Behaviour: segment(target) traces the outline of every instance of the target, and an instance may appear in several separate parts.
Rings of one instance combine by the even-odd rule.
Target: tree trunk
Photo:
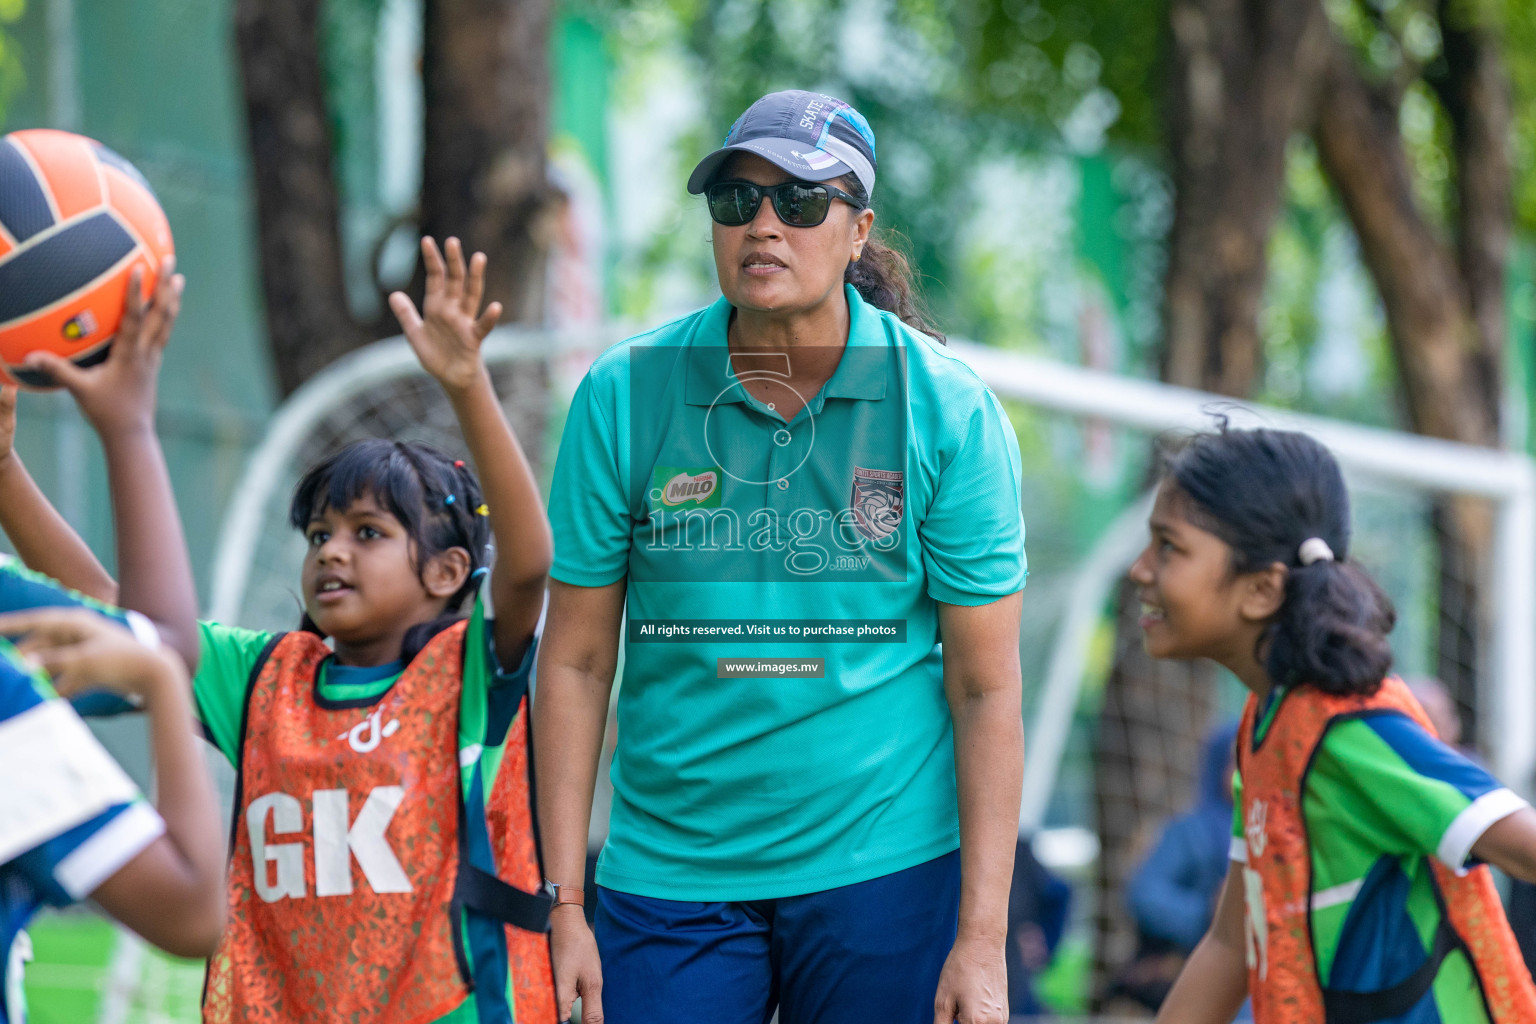
[[[1163,380],[1241,398],[1252,394],[1263,368],[1258,316],[1267,274],[1267,246],[1283,198],[1286,144],[1312,102],[1328,32],[1321,8],[1309,0],[1281,3],[1258,0],[1174,0],[1170,8],[1171,76],[1167,120],[1175,203],[1165,290]],[[1094,992],[1101,995],[1114,972],[1134,952],[1135,934],[1120,899],[1150,831],[1189,805],[1211,712],[1213,673],[1205,666],[1153,662],[1142,650],[1136,588],[1126,585],[1117,598],[1117,658],[1107,685],[1096,745],[1095,783],[1100,841]]]
[[[1508,341],[1506,277],[1513,236],[1512,177],[1509,148],[1512,120],[1509,82],[1493,25],[1476,23],[1473,7],[1441,0],[1440,15],[1446,74],[1434,84],[1451,121],[1456,159],[1457,210],[1457,259],[1478,343],[1470,371],[1473,385],[1493,414],[1493,444],[1501,441],[1502,370]],[[1448,681],[1464,720],[1464,736],[1475,736],[1480,639],[1486,635],[1486,610],[1480,610],[1480,585],[1486,583],[1492,526],[1486,506],[1459,507],[1443,501],[1435,514],[1441,557],[1441,586],[1438,674]]]
[[[1500,442],[1501,368],[1507,333],[1503,284],[1512,229],[1508,154],[1509,105],[1496,45],[1490,33],[1453,23],[1444,26],[1446,74],[1437,85],[1454,126],[1457,170],[1456,251],[1454,256],[1418,207],[1399,129],[1397,97],[1367,83],[1344,46],[1334,45],[1327,64],[1329,103],[1321,107],[1315,131],[1320,156],[1358,236],[1364,260],[1382,296],[1410,424],[1417,432],[1466,443],[1497,446]],[[1466,716],[1477,708],[1486,611],[1481,600],[1491,555],[1493,525],[1489,507],[1476,499],[1439,499],[1431,514],[1439,552],[1438,673]]]
[[[469,249],[489,255],[487,297],[503,302],[509,319],[536,321],[541,317],[549,197],[545,156],[549,133],[550,74],[548,53],[551,6],[549,0],[426,0],[423,61],[425,134],[421,230],[440,239],[457,234]],[[322,68],[318,18],[322,0],[235,0],[236,41],[241,63],[255,189],[263,290],[269,338],[280,393],[284,397],[334,359],[393,330],[392,318],[360,324],[350,312],[344,283],[339,218],[341,202],[333,173],[333,151]],[[513,387],[518,394],[542,384],[541,376]],[[418,268],[414,291],[419,300],[422,274]]]
[[[427,0],[423,65],[426,123],[421,231],[440,239],[456,234],[470,251],[485,251],[489,258],[487,298],[502,301],[508,319],[533,322],[541,318],[551,193],[546,166],[550,88],[549,47],[551,0]]]
[[[1497,405],[1488,405],[1474,369],[1481,348],[1455,260],[1418,207],[1398,125],[1398,105],[1394,98],[1366,82],[1341,42],[1332,44],[1326,71],[1328,101],[1320,105],[1315,134],[1322,163],[1355,229],[1364,260],[1382,297],[1412,428],[1421,434],[1478,444],[1497,444]]]
[[[1440,13],[1446,74],[1434,83],[1452,124],[1457,186],[1457,259],[1478,342],[1471,369],[1476,388],[1497,403],[1501,397],[1502,369],[1507,344],[1506,275],[1513,234],[1512,177],[1509,147],[1512,122],[1510,86],[1493,26],[1475,22],[1472,5],[1441,0]],[[1496,405],[1492,443],[1497,443],[1498,419]]]
[[[1257,315],[1266,281],[1268,240],[1281,203],[1287,143],[1311,97],[1326,28],[1320,7],[1308,0],[1272,4],[1261,0],[1175,0],[1170,9],[1172,76],[1167,118],[1176,198],[1166,283],[1164,381],[1235,396],[1250,394],[1263,364]]]
[[[339,201],[332,171],[332,141],[326,106],[318,36],[319,0],[235,0],[235,22],[256,199],[259,253],[268,336],[280,393],[284,398],[327,363],[374,337],[353,319],[346,300],[338,225]]]

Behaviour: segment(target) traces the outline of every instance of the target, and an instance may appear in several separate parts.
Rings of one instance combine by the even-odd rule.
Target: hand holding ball
[[[95,141],[64,131],[38,129],[15,132],[0,138],[0,383],[16,382],[31,387],[50,387],[56,382],[21,365],[33,351],[56,353],[83,367],[103,361],[121,323],[132,271],[141,269],[141,298],[153,295],[163,261],[175,251],[167,218],[146,181],[128,161]]]

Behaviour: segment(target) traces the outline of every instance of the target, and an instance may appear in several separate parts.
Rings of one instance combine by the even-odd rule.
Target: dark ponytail
[[[1391,602],[1366,572],[1348,559],[1350,528],[1349,497],[1338,465],[1325,447],[1305,434],[1284,431],[1228,429],[1224,421],[1216,433],[1199,435],[1168,461],[1168,479],[1179,491],[1191,521],[1231,546],[1235,573],[1258,571],[1278,562],[1288,567],[1283,604],[1259,641],[1258,655],[1274,683],[1285,686],[1310,684],[1331,695],[1373,694],[1392,665],[1392,653],[1386,638],[1396,622]],[[1334,555],[1302,564],[1301,546],[1313,538],[1321,540]]]
[[[896,242],[886,245],[885,236],[871,233],[859,259],[850,261],[845,271],[844,280],[855,287],[867,303],[893,313],[906,324],[934,338],[941,344],[948,344],[945,335],[932,325],[915,291],[914,276],[909,259]],[[840,180],[842,187],[862,203],[868,204],[869,195],[857,177],[850,174]]]

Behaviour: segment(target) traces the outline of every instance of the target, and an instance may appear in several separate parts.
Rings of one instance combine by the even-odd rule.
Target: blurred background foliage
[[[760,95],[775,88],[814,87],[848,99],[869,118],[880,144],[879,223],[906,236],[930,304],[947,330],[994,344],[1045,349],[1078,360],[1075,291],[1094,278],[1116,299],[1121,337],[1113,369],[1155,374],[1164,244],[1172,215],[1167,169],[1167,0],[1133,4],[1099,0],[574,0],[575,8],[604,27],[617,60],[618,97],[646,93],[634,83],[664,65],[690,122],[674,138],[678,174],[719,141],[734,117]],[[1265,367],[1256,399],[1388,426],[1402,426],[1386,327],[1350,227],[1303,131],[1290,146],[1283,213],[1270,242],[1270,277],[1261,317]],[[1443,13],[1433,0],[1327,0],[1327,16],[1369,76],[1402,88],[1401,126],[1421,205],[1443,230],[1455,199],[1451,128],[1433,84],[1444,72],[1439,17],[1477,17],[1501,25],[1514,111],[1512,154],[1518,231],[1528,238],[1536,221],[1536,0],[1452,0]],[[699,244],[708,225],[695,211],[681,211],[685,232],[648,231],[625,257],[612,285],[615,312],[644,320],[682,274],[708,287],[708,254]],[[1532,287],[1511,283],[1518,334],[1528,329]],[[1102,245],[1092,240],[1094,202],[1107,204]]]
[[[20,19],[25,10],[26,0],[0,0],[0,121],[2,121],[9,101],[24,86],[25,78],[23,67],[14,38],[7,28]]]

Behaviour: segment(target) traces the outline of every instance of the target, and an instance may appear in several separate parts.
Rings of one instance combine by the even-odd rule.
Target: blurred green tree
[[[544,161],[548,135],[550,0],[425,0],[422,63],[425,140],[417,226],[440,239],[453,234],[489,256],[488,298],[503,301],[509,321],[536,318],[542,293],[544,236],[541,220],[551,198]],[[342,202],[335,177],[335,123],[328,105],[321,0],[235,0],[235,26],[252,163],[267,330],[280,392],[285,396],[339,355],[399,330],[387,310],[375,319],[361,319],[352,313],[345,289],[340,221]],[[376,23],[382,0],[354,0],[362,23]]]
[[[6,28],[20,19],[26,8],[26,0],[0,0],[0,122],[11,98],[15,96],[24,85],[23,69],[16,41]]]

